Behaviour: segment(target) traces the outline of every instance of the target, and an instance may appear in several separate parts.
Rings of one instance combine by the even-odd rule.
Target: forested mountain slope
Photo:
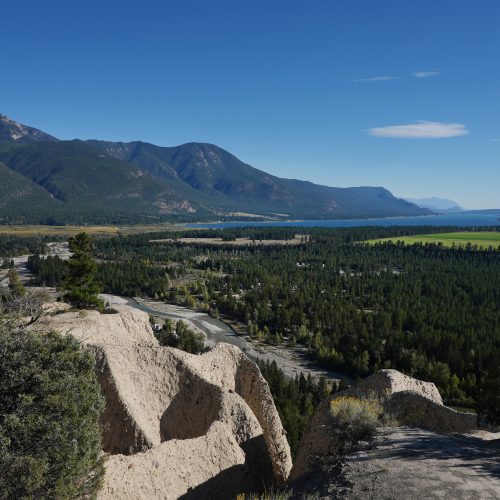
[[[17,173],[15,187],[11,181],[0,184],[0,197],[24,201],[23,210],[17,211],[14,204],[6,204],[0,211],[0,223],[24,222],[41,223],[82,223],[157,222],[170,219],[209,219],[234,216],[242,212],[267,217],[289,217],[311,219],[359,218],[419,215],[430,214],[429,210],[397,198],[382,187],[333,188],[304,181],[279,178],[244,163],[228,152],[214,145],[202,143],[190,143],[174,147],[162,147],[137,141],[128,143],[97,141],[60,141],[48,134],[0,115],[0,161],[9,169]]]

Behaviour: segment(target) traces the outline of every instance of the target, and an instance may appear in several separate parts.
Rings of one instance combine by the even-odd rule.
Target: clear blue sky
[[[500,1],[496,0],[266,0],[114,1],[32,1],[2,3],[0,22],[2,37],[0,92],[0,113],[65,139],[94,138],[125,141],[139,139],[164,146],[193,141],[213,142],[254,166],[280,176],[304,179],[335,186],[383,185],[399,196],[447,196],[470,208],[500,207]]]

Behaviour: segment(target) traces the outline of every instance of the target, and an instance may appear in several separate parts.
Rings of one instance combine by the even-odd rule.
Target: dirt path
[[[500,439],[487,440],[475,435],[443,435],[415,428],[394,428],[383,431],[374,442],[349,457],[342,476],[346,486],[340,488],[332,486],[329,492],[325,492],[319,497],[324,498],[394,500],[425,500],[429,499],[466,500],[500,499]]]

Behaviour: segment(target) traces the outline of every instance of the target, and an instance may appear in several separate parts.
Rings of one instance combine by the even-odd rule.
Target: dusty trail
[[[385,430],[374,443],[349,457],[343,474],[346,481],[351,486],[339,494],[339,498],[352,499],[356,498],[407,500],[434,499],[464,500],[475,499],[500,499],[500,439],[488,441],[474,435],[445,435],[414,428],[398,428]]]

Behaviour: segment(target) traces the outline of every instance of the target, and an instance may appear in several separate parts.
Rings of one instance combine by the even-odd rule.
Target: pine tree
[[[492,425],[500,425],[500,368],[496,365],[488,373],[480,385],[478,393],[477,410],[480,417],[485,417]]]
[[[79,233],[74,237],[69,239],[69,249],[73,254],[68,262],[68,277],[64,280],[63,289],[64,293],[63,298],[76,308],[93,309],[101,310],[104,306],[104,302],[97,296],[100,291],[100,286],[96,279],[97,265],[92,256],[93,245],[91,237],[86,233]]]
[[[7,276],[9,280],[9,284],[8,286],[11,293],[16,297],[23,297],[26,293],[25,286],[21,283],[18,272],[13,268],[8,271]]]

